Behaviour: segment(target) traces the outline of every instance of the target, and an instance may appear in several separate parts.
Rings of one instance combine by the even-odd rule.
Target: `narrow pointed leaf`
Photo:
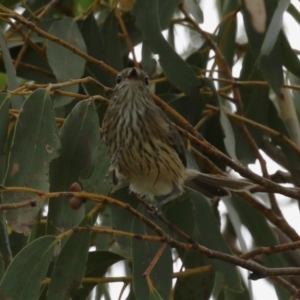
[[[201,9],[199,3],[195,0],[186,0],[184,3],[186,9],[195,19],[198,23],[203,23],[203,19],[204,19],[202,10]]]
[[[115,253],[107,251],[94,251],[88,253],[88,259],[86,265],[85,277],[100,277],[104,276],[110,266],[122,260],[125,260],[125,258]],[[96,283],[83,283],[82,288],[72,292],[72,300],[79,300],[86,299],[96,285]]]
[[[177,300],[182,300],[186,299],[186,295],[189,295],[189,300],[209,300],[211,295],[214,284],[215,278],[215,273],[212,269],[211,271],[201,273],[191,276],[181,277],[177,278],[174,293],[174,298]],[[205,266],[209,266],[210,264],[209,260],[202,254],[197,251],[193,250],[188,250],[184,255],[183,262],[185,269],[192,269],[198,267]]]
[[[127,211],[115,205],[111,205],[110,209],[111,213],[111,219],[112,227],[116,229],[130,232],[132,230],[132,226],[134,218],[134,216]],[[128,192],[128,187],[124,187],[124,188],[117,191],[110,196],[114,198],[127,204],[136,209],[138,205],[138,201]],[[121,236],[115,236],[116,242],[117,240],[118,245],[125,254],[130,255],[132,246],[131,239],[127,237]]]
[[[8,94],[4,93],[0,93],[0,155],[2,154],[7,139],[9,120],[9,109],[10,97]]]
[[[283,60],[283,63],[286,68],[292,73],[299,78],[300,78],[300,61],[298,57],[292,48],[287,38],[283,32],[281,32],[280,37]],[[294,89],[293,92],[295,91]]]
[[[85,60],[81,57],[75,54],[71,51],[54,42],[48,40],[47,54],[48,60],[51,67],[58,81],[66,81],[72,79],[80,78],[83,74],[85,64]],[[61,39],[82,51],[86,52],[86,47],[84,41],[76,23],[73,19],[69,18],[64,18],[60,20],[53,23],[49,30],[49,33]]]
[[[150,294],[150,298],[148,299],[153,300],[163,300],[163,299],[160,294],[159,294],[157,290],[153,289],[155,290],[152,290]]]
[[[251,235],[257,247],[263,246],[264,247],[271,247],[278,244],[278,242],[267,221],[263,216],[247,203],[245,201],[241,201],[241,198],[237,195],[233,195],[230,201],[238,213],[240,218],[243,223],[251,233]],[[286,264],[283,258],[281,253],[275,253],[272,255],[263,255],[262,260],[268,268],[273,268],[286,267]],[[279,299],[288,299],[288,295],[287,291],[280,286],[275,285],[277,294]],[[284,298],[280,298],[283,296],[284,294]]]
[[[58,135],[52,103],[47,90],[43,89],[38,89],[31,94],[24,103],[15,127],[14,133],[8,155],[8,166],[6,171],[5,186],[13,186],[28,187],[46,192],[49,190],[48,174],[49,172],[49,164],[53,158],[57,157],[57,152],[59,145]],[[29,234],[31,225],[35,222],[37,214],[44,203],[39,203],[34,207],[26,207],[15,210],[7,211],[6,216],[8,222],[13,229],[20,233]],[[5,194],[3,198],[5,203],[16,203],[36,198],[35,194],[24,192],[11,192]]]
[[[220,101],[220,123],[221,123],[224,134],[224,144],[227,152],[230,157],[237,162],[238,162],[238,159],[235,152],[235,148],[236,146],[234,132],[230,122],[226,113],[223,106],[222,105]]]
[[[159,294],[162,299],[169,299],[171,290],[172,279],[171,276],[173,268],[171,248],[167,245],[155,265],[150,274],[150,279],[157,293],[150,289],[143,275],[162,246],[162,243],[155,243],[151,241],[146,241],[134,239],[132,241],[133,276],[133,280],[134,292],[138,300],[139,299],[147,299],[152,297],[158,297],[152,299],[159,299]],[[132,232],[137,234],[150,235],[156,235],[154,231],[148,227],[138,219],[135,217],[132,227]],[[166,226],[160,221],[153,219],[152,221],[154,222],[165,231],[167,230]],[[149,214],[144,207],[139,206],[138,210],[143,211],[145,214]]]
[[[97,147],[100,138],[99,129],[99,122],[93,101],[86,100],[78,103],[65,121],[60,131],[61,148],[59,157],[53,161],[50,167],[50,191],[67,191],[73,182],[77,182],[82,178],[88,178],[91,174],[94,168],[97,151]],[[84,218],[85,213],[84,204],[77,210],[72,209],[69,202],[70,199],[62,198],[52,198],[49,203],[49,209],[47,230],[52,233],[57,232],[57,228],[64,229],[68,229],[77,224]]]
[[[220,23],[220,29],[219,27],[217,38],[218,46],[223,56],[227,63],[227,64],[231,71],[233,66],[234,61],[233,61],[235,54],[236,50],[236,46],[237,24],[237,20],[235,12],[236,12],[240,4],[238,0],[226,0],[222,2],[221,17],[224,21]],[[221,72],[219,75],[220,78],[226,78],[226,75]],[[220,82],[220,88],[227,84]],[[227,16],[232,15],[229,17]]]
[[[71,79],[75,79],[79,78],[83,75],[85,66],[85,59],[69,50],[56,43],[52,41],[48,41],[47,52],[48,61],[55,75],[58,82],[68,81]],[[79,29],[76,22],[72,18],[66,17],[53,23],[49,30],[49,33],[63,40],[74,47],[86,53],[86,46],[84,42],[83,38]],[[66,104],[71,101],[70,97],[59,96],[55,98],[55,106],[61,106]],[[62,90],[75,93],[78,91],[78,84],[62,88]]]
[[[19,85],[17,81],[16,72],[16,71],[14,67],[13,62],[10,55],[9,49],[8,49],[4,34],[3,33],[1,29],[0,32],[0,42],[2,55],[4,63],[7,76],[7,79],[8,89],[12,91],[19,87]],[[15,109],[20,109],[24,100],[24,97],[20,95],[13,95],[11,100],[12,106]]]
[[[100,61],[107,61],[106,51],[99,51],[99,49],[105,49],[105,45],[103,41],[102,34],[100,30],[96,20],[94,14],[89,14],[86,19],[78,24],[85,42],[87,49],[87,53],[91,56],[95,58]],[[91,76],[106,86],[112,87],[115,83],[115,76],[106,72],[106,71],[100,68],[93,63],[87,61],[85,67],[85,76]],[[103,91],[102,89],[90,83],[85,83],[84,87],[88,90],[89,94],[101,94],[102,96]]]
[[[38,239],[28,245],[16,256],[6,272],[0,284],[0,299],[26,300],[30,299],[34,300],[38,298],[41,286],[41,282],[45,276],[52,256],[55,245],[55,237],[51,236],[45,236]]]
[[[260,55],[261,51],[261,48],[265,38],[267,29],[270,23],[278,4],[277,0],[262,1],[263,6],[260,13],[256,15],[249,7],[255,5],[253,1],[243,0],[242,2],[241,10],[244,20],[246,32],[249,40],[249,44],[252,54],[254,57],[255,62],[252,66],[253,72],[256,67],[260,69],[264,77],[276,94],[280,96],[280,89],[283,84],[282,57],[280,42],[277,36],[272,38],[274,44],[268,55]]]
[[[56,261],[52,275],[50,284],[48,288],[48,298],[51,299],[62,300],[66,300],[70,299],[71,292],[78,289],[80,285],[85,272],[87,258],[88,254],[91,232],[87,231],[79,231],[71,235],[65,243]],[[91,218],[85,217],[79,226],[86,226],[93,225]]]
[[[111,190],[111,186],[109,180],[106,175],[108,171],[110,164],[110,158],[108,154],[108,149],[103,139],[102,138],[97,147],[97,149],[95,161],[95,165],[93,169],[93,173],[86,179],[82,179],[81,181],[83,185],[83,189],[90,192],[104,195],[108,195],[109,191]]]
[[[160,63],[167,77],[173,85],[183,90],[186,95],[196,100],[200,97],[198,90],[201,85],[201,82],[193,71],[166,41],[161,32],[159,17],[159,0],[137,0],[132,11],[133,15],[136,17],[136,25],[143,33],[154,54],[159,54]]]
[[[198,228],[201,238],[201,240],[205,246],[211,249],[219,251],[228,254],[232,254],[228,246],[222,236],[216,219],[208,202],[207,198],[196,192],[191,191],[191,199],[194,206],[194,214],[201,212],[201,216],[195,216],[196,224]],[[210,260],[211,263],[216,271],[220,271],[222,273],[225,286],[230,289],[238,292],[243,290],[241,284],[241,280],[238,274],[236,266],[220,260]]]
[[[105,47],[104,49],[106,53],[106,63],[108,64],[115,69],[120,72],[124,67],[123,64],[121,51],[120,46],[120,38],[118,35],[118,28],[119,24],[115,14],[115,10],[112,10],[110,14],[107,17],[101,29],[101,32],[103,40]]]
[[[261,49],[261,55],[269,55],[269,54],[274,46],[277,39],[282,26],[283,13],[285,12],[288,7],[290,3],[290,0],[280,0],[276,9],[274,13],[271,21],[267,30]]]

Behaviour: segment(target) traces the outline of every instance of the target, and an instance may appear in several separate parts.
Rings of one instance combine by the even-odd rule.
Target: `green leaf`
[[[171,291],[173,266],[171,249],[169,245],[167,245],[155,265],[150,274],[150,279],[156,292],[150,290],[143,275],[158,252],[163,245],[160,243],[155,243],[151,241],[147,241],[132,239],[132,249],[133,271],[133,282],[134,292],[137,299],[151,299],[151,296],[158,297],[158,292],[162,299],[169,299]],[[132,232],[136,234],[151,235],[157,235],[155,232],[138,219],[135,217],[132,227]],[[156,219],[151,220],[162,229],[167,232],[167,227],[160,221]],[[148,213],[145,208],[146,207],[140,205],[137,209],[147,217]],[[152,298],[156,300],[161,298]]]
[[[30,235],[27,241],[27,243],[31,243],[32,242],[38,238],[44,236],[46,233],[46,223],[41,221],[42,220],[43,212],[43,208],[39,213],[37,217],[37,221],[36,222],[32,228]],[[44,208],[47,207],[45,204]]]
[[[263,246],[264,247],[271,247],[278,244],[278,242],[269,226],[265,217],[258,212],[252,207],[247,203],[242,198],[235,194],[231,199],[231,203],[235,208],[240,217],[240,218],[243,223],[248,229],[257,247]],[[262,259],[265,265],[270,268],[277,268],[286,266],[281,254],[266,255],[262,255]],[[287,291],[281,287],[275,284],[277,295],[280,300],[282,295],[287,295]]]
[[[130,291],[128,297],[127,296],[126,300],[136,300],[136,298],[133,291],[132,285],[130,285]]]
[[[99,51],[99,49],[105,49],[106,45],[104,44],[101,32],[93,14],[90,14],[84,21],[79,23],[79,26],[87,48],[87,53],[91,56],[100,61],[107,61],[106,51]],[[111,87],[115,85],[115,76],[108,74],[104,69],[100,68],[93,63],[87,62],[85,66],[85,76],[90,76],[102,83],[103,85]],[[98,94],[102,95],[103,91],[99,87],[95,87],[95,84],[88,83],[83,86],[88,90],[89,94]]]
[[[41,286],[41,282],[45,276],[52,256],[55,244],[55,237],[51,236],[45,236],[38,239],[26,246],[14,259],[8,268],[0,284],[0,299],[26,300],[31,299],[38,299]]]
[[[246,245],[247,240],[243,235],[241,231],[241,226],[242,228],[243,223],[237,211],[231,202],[231,198],[226,197],[222,199],[223,203],[225,204],[228,211],[228,216],[233,227],[238,241],[242,251],[244,253],[248,251],[247,244]],[[234,293],[234,291],[231,291],[227,289],[226,288],[225,293],[228,299],[232,299],[228,295],[228,293],[232,297],[236,296],[236,298],[240,297],[244,297],[248,296],[249,299],[248,290],[252,290],[252,282],[250,279],[249,281],[245,283],[249,286],[245,288],[244,289],[243,293]],[[245,285],[243,281],[242,282],[243,286]],[[248,276],[250,272],[248,270]]]
[[[5,186],[11,186],[28,187],[46,192],[49,190],[48,174],[49,172],[49,162],[58,155],[57,150],[59,146],[59,141],[55,118],[51,100],[47,90],[43,89],[38,89],[31,94],[26,100],[23,105],[16,123],[14,133],[8,155],[8,164],[5,179]],[[34,224],[37,214],[44,203],[39,203],[34,207],[26,207],[15,210],[7,211],[6,216],[8,222],[15,231],[28,235],[30,231],[30,226]],[[3,195],[4,203],[17,203],[38,197],[32,193],[24,192],[10,192]]]
[[[298,154],[289,146],[283,141],[279,139],[272,138],[272,144],[274,144],[277,148],[281,149],[282,152],[284,156],[287,160],[287,165],[286,167],[291,170],[299,170],[300,166],[300,158]],[[268,126],[286,136],[289,136],[288,132],[282,120],[278,115],[278,111],[273,104],[269,106],[268,115]]]
[[[50,191],[67,191],[72,183],[78,182],[80,178],[88,178],[92,172],[96,161],[97,147],[100,139],[98,118],[93,101],[87,100],[78,103],[71,112],[65,121],[60,131],[61,148],[59,157],[52,162],[50,168]],[[52,233],[57,232],[58,228],[66,230],[79,223],[84,218],[85,212],[84,205],[77,210],[72,209],[69,203],[69,199],[63,198],[54,198],[49,201],[49,209],[47,230]]]
[[[20,1],[18,0],[1,0],[1,2],[0,2],[3,6],[8,7],[13,7]]]
[[[5,264],[2,258],[0,258],[0,283],[3,278],[5,271]]]
[[[19,65],[16,71],[18,77],[24,78],[28,80],[32,80],[38,83],[42,83],[47,84],[56,82],[55,77],[48,63],[46,58],[37,54],[31,47],[28,47],[23,55],[21,60],[22,64]],[[12,48],[11,53],[13,59],[16,59],[17,55],[22,48],[20,46]],[[0,70],[4,70],[2,65],[0,62]]]
[[[158,16],[160,25],[162,30],[169,29],[170,21],[179,4],[179,0],[166,0],[158,2]],[[141,31],[136,26],[135,21],[136,21],[132,14],[132,11],[122,15],[123,21],[128,32],[130,39],[134,46],[137,45],[143,41],[143,35]],[[122,53],[128,53],[128,46],[125,39],[121,39],[121,45]]]
[[[57,43],[48,40],[47,53],[48,61],[55,75],[58,82],[70,81],[68,80],[73,79],[81,78],[84,72],[85,64],[85,59],[76,54],[64,47],[63,47]],[[86,46],[80,31],[76,23],[72,18],[66,17],[62,19],[53,23],[49,29],[49,33],[61,39],[66,42],[70,45],[86,53]],[[55,99],[55,106],[59,107],[68,103],[72,100],[68,97],[60,96]],[[78,91],[78,86],[77,84],[60,89],[62,90],[75,93]]]
[[[65,300],[70,299],[71,292],[79,288],[83,277],[85,272],[86,263],[88,255],[89,245],[91,233],[90,231],[80,231],[72,234],[65,243],[57,259],[52,273],[51,280],[50,284],[48,288],[48,299]],[[79,225],[81,227],[93,225],[92,221],[90,217],[85,217]]]
[[[6,72],[8,80],[8,88],[11,92],[19,87],[18,81],[17,83],[16,71],[8,49],[4,34],[3,33],[1,29],[0,31],[0,41],[2,56],[2,58],[4,62]],[[16,109],[20,109],[24,101],[24,97],[20,95],[13,95],[11,98],[11,102],[12,108]]]
[[[174,294],[174,298],[177,300],[185,300],[187,295],[189,295],[189,300],[205,300],[209,299],[212,292],[213,287],[215,278],[215,271],[211,271],[200,274],[196,274],[192,276],[184,277],[179,277],[176,282]],[[197,251],[193,250],[187,250],[184,256],[183,262],[185,269],[191,269],[202,266],[207,266],[210,264],[208,259]]]
[[[281,47],[283,59],[283,63],[286,68],[292,73],[296,76],[300,78],[300,62],[295,52],[292,48],[283,32],[281,32],[280,37]]]
[[[300,119],[300,91],[298,90],[292,90],[293,99],[295,108],[297,113],[298,119]],[[300,77],[297,77],[292,74],[289,75],[289,79],[291,83],[291,84],[296,85],[300,85]]]
[[[200,218],[202,217],[201,212],[196,212],[194,207],[190,199],[190,191],[186,191],[185,193],[174,201],[164,207],[164,212],[168,220],[175,226],[184,232],[194,240],[202,244],[202,240],[196,225],[195,217]],[[187,293],[191,299],[208,299],[212,291],[216,273],[213,271],[200,274],[198,274],[191,277],[182,278],[178,278],[175,287],[175,299],[185,299]],[[185,251],[180,249],[176,249],[182,261],[184,267],[187,269],[211,265],[210,260],[204,255],[198,251],[193,250]],[[171,236],[175,239],[182,242],[186,242],[186,239],[181,236],[177,232],[170,229]]]
[[[106,63],[108,64],[115,69],[120,72],[124,67],[123,64],[121,51],[120,46],[120,39],[118,35],[119,30],[118,27],[118,21],[115,15],[115,10],[112,10],[105,20],[105,21],[102,27],[101,32],[103,40],[104,46],[105,44],[104,50],[106,53]]]
[[[195,73],[192,70],[165,40],[161,32],[159,17],[159,0],[137,0],[131,13],[136,17],[136,26],[143,32],[145,39],[152,49],[153,53],[159,54],[160,62],[165,74],[170,82],[175,86],[179,88],[188,96],[197,101],[200,97],[198,89],[201,85],[201,81],[197,78]]]
[[[93,2],[93,0],[77,0],[76,3],[76,8],[78,12],[78,13],[82,13],[88,9]]]
[[[222,22],[218,31],[217,40],[218,46],[230,69],[232,69],[233,64],[233,60],[235,53],[235,43],[237,27],[237,22],[235,14],[228,18],[228,14],[231,14],[235,12],[240,4],[238,0],[225,0],[222,7],[221,16],[223,18],[227,17],[227,20]],[[221,72],[219,77],[223,78],[225,77]],[[221,87],[225,85],[221,83]]]
[[[8,41],[8,46],[11,51],[12,57],[12,58],[16,58],[14,53],[13,48],[21,46],[21,48],[24,44],[24,39],[20,39],[16,38],[21,35],[20,34],[21,30],[24,35],[28,35],[30,30],[27,26],[21,27],[19,32],[14,31],[11,27],[8,33],[13,35],[11,37]],[[40,19],[38,26],[38,27],[47,32],[48,32],[49,28],[53,22],[57,20],[57,18],[48,16],[50,17],[46,19]],[[44,44],[46,41],[46,39],[34,31],[31,31],[30,37],[30,41],[36,44]],[[42,0],[40,1],[39,1],[38,5],[32,5],[32,9],[42,8],[43,6],[47,4],[47,0]],[[29,11],[24,10],[23,17],[29,17],[30,15]],[[35,53],[35,58],[37,58],[37,53],[36,51],[32,49]],[[41,59],[43,55],[39,55],[40,60]],[[26,49],[25,54],[26,52],[29,49]],[[23,60],[23,56],[21,60]],[[19,65],[18,68],[20,67]]]
[[[297,23],[300,23],[300,13],[298,9],[292,4],[290,4],[287,10],[288,13],[294,18]]]
[[[151,79],[152,74],[155,74],[157,65],[157,61],[153,58],[153,54],[149,45],[145,40],[142,45],[142,61],[141,63],[143,67],[143,69],[149,76]]]
[[[0,93],[0,154],[2,154],[7,139],[9,122],[9,110],[10,98],[9,94],[5,93]]]
[[[104,195],[108,194],[111,188],[111,186],[106,175],[108,171],[110,164],[110,158],[108,153],[108,149],[103,139],[101,139],[98,145],[96,150],[95,165],[92,174],[86,179],[82,179],[81,181],[83,185],[83,189],[90,192]]]
[[[4,89],[6,84],[7,80],[6,74],[5,74],[1,72],[0,73],[0,89]],[[1,64],[0,67],[1,69]]]
[[[186,96],[180,97],[176,96],[173,100],[169,101],[168,102],[169,105],[177,111],[179,111],[181,115],[191,123],[191,124],[196,125],[199,120],[199,111],[202,111],[205,103],[201,101],[194,101],[196,100]],[[161,95],[163,100],[164,100],[170,95]]]
[[[111,249],[112,237],[111,235],[105,234],[98,234],[94,233],[92,236],[91,243],[95,246],[97,250],[107,250]],[[111,215],[110,206],[106,206],[100,211],[99,216],[101,221],[100,226],[111,228],[112,228]]]
[[[238,162],[238,159],[235,152],[236,143],[235,142],[235,137],[233,129],[225,111],[223,106],[222,105],[221,100],[220,103],[220,123],[221,123],[224,134],[224,144],[227,152],[230,157],[237,162]]]
[[[268,115],[267,113],[271,104],[269,97],[269,87],[263,86],[245,86],[247,85],[239,87],[242,102],[244,107],[245,117],[264,125],[267,125],[268,121]],[[237,156],[241,163],[245,164],[254,163],[257,157],[249,145],[245,140],[244,136],[239,129],[237,123],[233,121],[232,125],[235,133],[236,151]],[[264,79],[261,70],[257,69],[253,71],[253,66],[255,62],[254,58],[249,47],[248,47],[245,55],[239,80],[243,81],[247,80],[256,81],[264,81]],[[247,127],[252,137],[255,141],[258,147],[261,147],[263,140],[263,131],[255,129],[251,127]]]
[[[223,290],[225,295],[225,300],[251,300],[253,299],[249,292],[246,288],[243,282],[242,281],[243,285],[243,292],[236,292],[229,289],[225,289]]]
[[[193,213],[195,214],[194,218],[196,222],[196,225],[200,235],[203,245],[211,249],[224,253],[228,254],[232,254],[230,249],[221,235],[219,226],[217,220],[213,214],[211,206],[206,198],[197,192],[191,191],[191,200],[194,208]],[[220,271],[222,273],[225,286],[230,289],[239,292],[243,290],[241,285],[240,278],[237,271],[236,266],[220,260],[210,260],[210,262],[213,266],[216,271]]]
[[[220,296],[222,294],[223,282],[223,277],[221,273],[220,272],[216,272],[215,280],[213,289],[212,294],[213,298],[218,300],[221,299]]]
[[[225,106],[218,95],[218,94],[213,84],[212,83],[210,84],[214,99],[217,99],[219,108],[220,108],[220,122],[224,136],[224,145],[228,154],[231,158],[237,162],[238,162],[238,159],[236,155],[235,148],[236,144],[235,141],[235,137],[233,129],[225,111]]]
[[[290,0],[279,0],[277,8],[276,8],[269,25],[261,48],[261,55],[269,55],[275,44],[277,40],[280,31],[282,27],[282,22],[283,14],[286,10],[290,4]]]
[[[111,219],[112,227],[117,230],[121,230],[131,232],[134,216],[126,210],[114,205],[110,205],[111,215]],[[126,188],[121,189],[110,195],[113,198],[128,204],[133,208],[136,209],[138,205],[138,201],[130,194],[127,186]],[[122,254],[129,256],[131,253],[131,239],[127,237],[119,236],[114,236],[117,242],[122,251]],[[126,220],[126,222],[123,221]]]
[[[209,57],[209,51],[205,51],[206,48],[207,50],[207,43],[204,43],[199,49],[191,54],[187,57],[186,62],[194,69],[197,74],[200,73],[201,69],[205,69],[207,65]]]
[[[16,256],[28,243],[29,239],[28,240],[28,236],[26,236],[22,233],[18,233],[15,231],[11,231],[8,237],[9,239],[9,244],[11,249],[12,255],[12,257]]]
[[[193,207],[189,198],[191,193],[187,190],[179,197],[175,200],[170,203],[170,204],[163,206],[163,211],[167,219],[178,228],[179,228],[188,235],[195,239],[200,237],[195,235],[195,222],[194,218]],[[183,237],[176,232],[170,229],[171,236],[180,241],[187,241]],[[181,255],[181,249],[177,249],[182,258],[185,252]],[[189,161],[188,164],[189,166]]]
[[[161,30],[167,29],[170,23],[170,21],[180,2],[180,0],[167,0],[163,1],[158,1],[157,6],[158,4],[158,16],[159,20],[158,20],[161,27]],[[155,19],[150,22],[152,22],[156,23],[157,21],[156,17]],[[156,6],[156,2],[152,5],[155,7]],[[152,2],[147,2],[150,3]]]
[[[83,74],[85,64],[85,60],[81,57],[69,50],[54,42],[48,40],[47,53],[48,61],[56,77],[59,82],[67,81],[73,79],[80,78]],[[84,52],[86,52],[86,47],[84,41],[76,23],[72,18],[67,18],[67,17],[53,23],[49,30],[49,33],[61,39],[71,45]]]
[[[1,262],[3,261],[5,265],[6,269],[11,262],[13,258],[10,241],[9,238],[7,227],[7,222],[4,215],[4,210],[0,211],[0,248],[1,258]],[[0,191],[3,190],[7,189],[5,187],[1,185],[0,190]],[[0,197],[0,204],[3,204],[3,197]]]
[[[103,277],[107,271],[109,267],[118,262],[125,259],[125,258],[117,254],[107,251],[94,251],[88,253],[88,259],[86,264],[86,268],[85,277],[93,277],[97,278],[99,277]],[[86,299],[90,293],[96,285],[96,283],[83,283],[83,287],[76,291],[73,291],[72,296],[72,300],[77,300]]]
[[[160,295],[156,289],[152,290],[151,290],[150,296],[149,299],[152,300],[163,300],[163,299]]]
[[[143,35],[139,28],[137,28],[136,24],[136,20],[134,16],[132,15],[132,11],[130,11],[122,14],[122,18],[130,39],[134,47],[142,42],[143,42]],[[121,49],[122,53],[125,57],[125,62],[126,60],[125,66],[128,62],[128,51],[129,53],[128,45],[125,39],[121,39],[120,42]]]
[[[263,75],[266,80],[277,95],[281,93],[280,89],[283,84],[282,56],[279,39],[277,37],[273,47],[269,54],[260,56],[261,47],[265,38],[266,33],[266,29],[270,23],[272,17],[277,7],[277,1],[273,0],[265,1],[265,10],[262,10],[261,14],[257,15],[245,4],[245,0],[242,1],[241,11],[243,15],[245,26],[246,31],[249,41],[249,45],[252,51],[254,57],[255,63],[252,67],[254,72],[255,68],[259,68]]]
[[[195,19],[198,23],[203,23],[204,17],[203,18],[203,13],[198,2],[195,0],[187,0],[185,1],[184,2],[185,8]]]

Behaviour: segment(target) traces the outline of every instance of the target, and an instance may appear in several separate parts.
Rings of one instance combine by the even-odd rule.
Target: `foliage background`
[[[293,188],[299,186],[299,81],[300,73],[299,50],[291,47],[282,27],[282,16],[285,11],[299,24],[300,13],[289,0],[269,1],[231,0],[217,1],[216,8],[221,21],[213,33],[204,32],[201,24],[204,18],[210,18],[200,9],[201,1],[157,0],[116,1],[84,0],[20,1],[2,0],[0,8],[1,33],[0,88],[0,133],[2,196],[0,209],[0,299],[114,299],[106,284],[117,281],[124,282],[119,298],[134,299],[221,299],[253,299],[251,280],[242,280],[241,269],[247,270],[250,278],[260,280],[265,277],[274,286],[278,299],[299,299],[299,235],[282,214],[283,205],[278,195],[286,195],[292,205],[300,199],[298,191]],[[154,100],[177,126],[186,141],[189,164],[206,172],[234,176],[232,169],[257,185],[248,193],[237,193],[225,199],[209,199],[192,190],[163,208],[163,216],[156,219],[150,218],[145,206],[124,189],[108,197],[110,187],[105,180],[109,162],[106,149],[101,139],[101,124],[118,71],[129,66],[142,67],[150,76]],[[189,46],[179,56],[175,41],[177,28],[183,28]],[[259,150],[263,151],[286,170],[269,175],[264,158]],[[236,41],[238,15],[242,16],[248,41],[243,44]],[[124,277],[111,277],[106,271],[119,260],[125,264]],[[246,167],[258,160],[263,177],[252,172]],[[227,208],[221,232],[219,204],[221,200]],[[142,276],[156,257],[157,261],[149,276]],[[251,242],[247,241],[241,231],[242,226],[251,233]],[[241,67],[240,77],[234,77],[232,70],[239,63]],[[135,53],[137,44],[141,46],[141,57]],[[182,266],[179,272],[174,272],[174,264]],[[127,286],[128,296],[122,295]]]

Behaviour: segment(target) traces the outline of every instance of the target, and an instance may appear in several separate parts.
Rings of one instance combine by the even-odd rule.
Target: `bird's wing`
[[[174,149],[178,155],[184,167],[187,167],[186,150],[182,138],[178,132],[170,121],[166,116],[162,110],[153,103],[153,105],[147,107],[145,117],[148,117],[152,119],[151,121],[155,134],[162,139]]]

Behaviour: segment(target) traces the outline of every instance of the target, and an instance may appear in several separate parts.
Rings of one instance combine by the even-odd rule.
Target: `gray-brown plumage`
[[[103,120],[103,137],[109,149],[111,164],[109,171],[113,173],[113,190],[117,190],[120,186],[129,185],[130,190],[138,194],[152,199],[156,196],[162,196],[169,195],[168,200],[174,198],[182,193],[185,182],[191,182],[192,188],[198,187],[205,194],[221,196],[228,195],[228,190],[239,190],[244,189],[251,185],[245,181],[241,181],[204,174],[194,169],[188,169],[187,165],[185,149],[182,138],[162,111],[153,101],[148,88],[148,77],[145,72],[137,68],[127,68],[118,75],[117,81],[111,101]]]

